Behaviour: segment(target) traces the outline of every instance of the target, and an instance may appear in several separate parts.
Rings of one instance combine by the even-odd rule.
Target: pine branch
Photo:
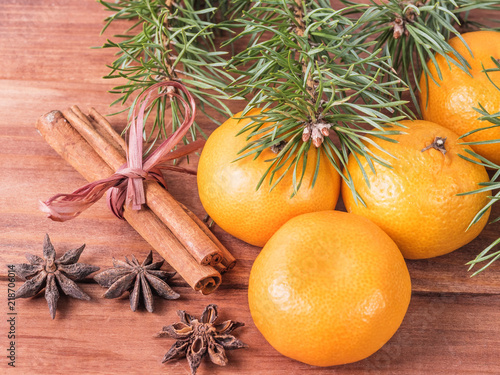
[[[465,195],[478,193],[488,191],[496,192],[493,196],[489,196],[489,201],[479,211],[475,216],[469,225],[469,227],[481,220],[484,215],[488,213],[492,206],[500,200],[500,165],[496,164],[473,151],[467,149],[468,155],[458,155],[471,162],[481,165],[490,170],[495,172],[489,182],[480,184],[481,186],[479,189],[459,195]],[[475,271],[471,276],[475,276],[489,267],[492,263],[500,258],[500,250],[494,253],[490,252],[500,243],[500,237],[477,255],[475,259],[467,263],[470,271],[481,262],[488,262],[479,269]],[[480,108],[473,108],[482,116],[477,119],[483,121],[488,125],[463,134],[460,138],[464,138],[474,133],[498,127],[500,126],[500,112],[496,113],[490,113],[479,103]],[[500,88],[493,81],[488,73],[500,71],[500,62],[492,58],[497,68],[487,69],[484,70],[489,80],[500,92]],[[475,145],[500,143],[500,139],[492,139],[487,141],[463,142],[463,144]],[[490,224],[500,221],[500,216],[490,221]]]
[[[460,155],[465,159],[487,167],[493,168],[497,169],[490,182],[481,184],[482,188],[464,194],[472,194],[487,191],[497,191],[494,195],[488,197],[489,199],[488,203],[478,212],[470,224],[470,226],[477,222],[490,210],[492,206],[500,200],[500,166],[493,163],[473,152],[469,152],[473,158]],[[470,276],[475,276],[487,268],[500,257],[500,251],[492,253],[492,251],[500,242],[500,236],[487,247],[471,261],[466,264],[470,266],[469,271],[479,264],[487,261],[488,262]],[[491,221],[490,224],[500,221],[500,216]]]
[[[381,48],[385,55],[390,56],[393,66],[397,71],[399,75],[410,88],[411,99],[420,115],[420,108],[416,93],[421,90],[419,83],[420,75],[424,74],[427,80],[432,80],[438,84],[437,77],[433,77],[425,63],[429,60],[435,62],[435,55],[438,54],[444,57],[448,64],[452,64],[467,72],[469,67],[467,62],[448,42],[451,36],[456,36],[463,40],[460,34],[460,28],[487,28],[483,23],[467,21],[470,12],[479,9],[500,11],[500,5],[498,1],[478,0],[389,0],[380,4],[373,1],[368,5],[361,5],[349,0],[341,0],[344,4],[352,7],[349,16],[360,27],[355,32],[359,35],[360,41],[371,40],[377,40],[376,48]],[[438,76],[441,77],[440,67],[435,63]]]
[[[292,173],[295,191],[300,188],[303,170],[302,165],[310,147],[319,147],[351,187],[350,177],[342,173],[348,154],[354,152],[367,158],[371,166],[376,162],[388,165],[388,161],[375,157],[367,152],[363,142],[368,142],[368,135],[386,139],[386,135],[397,133],[396,129],[388,130],[386,124],[392,124],[404,118],[409,112],[400,96],[401,91],[406,90],[390,65],[389,58],[373,48],[374,42],[362,41],[353,33],[357,25],[345,16],[346,10],[333,10],[328,1],[266,0],[252,3],[250,8],[238,22],[245,28],[234,40],[249,37],[250,41],[246,49],[232,58],[229,63],[230,71],[239,75],[233,85],[241,96],[251,97],[247,109],[263,108],[261,115],[251,117],[252,121],[242,132],[249,142],[240,154],[240,158],[259,155],[263,150],[270,147],[278,151],[276,157],[269,161],[269,169],[260,182],[259,187],[268,175],[271,189],[288,173]],[[329,137],[330,133],[338,140],[335,144]],[[260,135],[260,139],[249,141],[255,135]],[[319,157],[315,168],[319,169]]]
[[[118,20],[128,20],[131,24],[125,33],[114,36],[115,40],[109,40],[101,47],[116,49],[118,58],[109,66],[111,72],[103,78],[110,79],[118,79],[123,82],[110,91],[120,96],[112,104],[121,104],[127,109],[130,117],[136,104],[132,97],[136,98],[144,91],[159,81],[168,80],[181,81],[197,100],[202,111],[214,122],[219,123],[207,113],[206,109],[210,108],[227,117],[232,114],[224,102],[229,98],[226,88],[232,77],[222,69],[226,62],[224,58],[225,53],[217,50],[215,43],[215,30],[227,30],[228,25],[215,23],[215,19],[222,11],[229,12],[228,1],[217,2],[190,0],[175,1],[171,0],[119,0],[115,2],[99,0],[108,9],[114,13],[106,19],[105,31],[110,24]],[[151,132],[147,136],[147,140],[152,142],[151,148],[155,141],[167,136],[167,128],[174,132],[183,121],[183,108],[177,99],[168,100],[164,96],[155,101],[147,113],[154,118]],[[190,134],[192,139],[197,138],[196,129],[203,135],[202,131],[196,124]],[[190,142],[185,138],[184,143]]]
[[[303,37],[306,30],[306,25],[304,21],[304,3],[300,0],[295,0],[295,4],[293,6],[293,12],[295,17],[296,25],[294,31],[298,37]],[[314,82],[311,76],[311,72],[308,69],[307,65],[303,60],[302,67],[302,72],[306,79],[306,89],[310,97],[309,100],[313,101],[315,96]]]

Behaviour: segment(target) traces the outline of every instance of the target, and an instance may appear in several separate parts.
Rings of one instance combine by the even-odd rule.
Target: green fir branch
[[[489,201],[481,209],[475,216],[469,226],[469,227],[478,222],[484,215],[488,213],[491,208],[500,198],[500,165],[497,165],[480,156],[474,152],[470,151],[469,152],[476,160],[460,155],[461,156],[468,160],[489,168],[497,169],[490,181],[485,183],[479,184],[483,187],[476,190],[461,195],[478,193],[486,191],[497,192],[493,195],[488,197]],[[493,252],[491,251],[495,249],[496,245],[500,243],[500,237],[494,241],[472,260],[466,264],[469,265],[469,270],[472,270],[476,266],[486,261],[489,261],[479,269],[474,272],[471,276],[474,276],[485,270],[489,266],[500,257],[500,250]],[[491,221],[490,224],[500,221],[500,215]]]
[[[481,220],[489,211],[495,203],[497,203],[500,198],[500,165],[496,164],[481,156],[475,152],[470,150],[466,150],[468,155],[459,154],[459,156],[471,162],[484,166],[484,167],[495,171],[489,182],[481,183],[479,188],[473,191],[459,194],[460,195],[464,195],[482,193],[486,191],[490,191],[494,192],[494,195],[488,196],[488,201],[478,212],[469,224],[469,228],[473,225]],[[489,260],[487,264],[474,272],[471,276],[475,276],[484,270],[500,257],[500,250],[495,253],[490,253],[500,241],[500,237],[499,237],[479,254],[471,261],[467,263],[470,270],[481,263]],[[500,221],[500,216],[499,216],[490,221],[490,224]],[[498,122],[499,118],[497,113],[495,118],[491,118]],[[494,126],[500,126],[500,124],[498,124]]]
[[[270,190],[288,173],[292,173],[295,193],[300,188],[304,170],[303,165],[311,147],[319,147],[351,188],[350,174],[342,172],[350,152],[366,158],[373,169],[374,162],[389,165],[388,161],[369,153],[363,142],[369,142],[368,135],[388,140],[386,136],[399,132],[393,128],[388,128],[387,124],[396,124],[410,113],[400,95],[406,88],[391,67],[390,57],[382,55],[380,49],[374,48],[376,42],[362,41],[354,34],[357,24],[344,15],[347,10],[333,10],[328,1],[265,0],[252,2],[251,8],[237,21],[244,30],[229,42],[247,38],[249,40],[247,48],[229,60],[229,70],[238,75],[232,85],[238,91],[238,95],[250,98],[245,113],[254,108],[262,108],[262,114],[251,116],[251,121],[241,132],[249,142],[238,157],[258,157],[265,148],[276,148],[284,143],[270,163],[269,167],[259,183],[258,189],[269,175]],[[327,135],[333,133],[338,142],[333,142]],[[316,172],[319,167],[319,156],[316,162]]]
[[[489,182],[481,183],[480,188],[473,191],[460,194],[463,195],[473,194],[488,191],[497,192],[492,196],[488,196],[489,201],[479,211],[475,216],[469,225],[469,227],[481,220],[484,215],[488,213],[491,208],[500,198],[500,166],[471,150],[466,150],[468,155],[463,155],[459,154],[459,156],[471,162],[478,164],[495,172]],[[494,253],[490,253],[500,242],[500,237],[477,255],[475,259],[467,263],[470,267],[469,270],[481,263],[489,261],[479,269],[474,272],[471,276],[475,276],[490,266],[492,263],[500,258],[500,250]],[[464,138],[472,134],[500,126],[500,112],[496,113],[490,113],[479,103],[479,108],[473,108],[481,115],[477,120],[485,121],[488,125],[473,130],[464,134],[459,138]],[[490,81],[500,92],[500,88],[495,84],[489,75],[490,72],[500,72],[500,63],[492,58],[496,65],[496,68],[488,69],[483,69]],[[500,139],[494,139],[485,141],[463,142],[461,144],[475,145],[500,143]],[[490,224],[500,221],[500,215],[491,221]]]
[[[463,40],[459,33],[463,28],[472,29],[487,28],[483,23],[469,21],[470,12],[478,9],[500,11],[500,5],[498,1],[479,0],[389,0],[380,4],[370,0],[371,4],[361,5],[349,0],[340,0],[346,5],[351,7],[349,15],[359,28],[355,31],[359,36],[359,41],[376,40],[375,49],[381,48],[384,54],[391,57],[392,65],[399,75],[409,85],[411,98],[420,116],[421,112],[417,96],[420,90],[420,77],[423,73],[426,81],[432,80],[439,86],[437,79],[441,77],[441,71],[435,60],[435,55],[442,55],[449,65],[456,65],[467,73],[469,66],[467,62],[448,42],[451,37],[456,36]],[[426,65],[429,60],[434,63],[438,77],[433,77]]]
[[[113,14],[106,19],[105,31],[111,23],[120,20],[130,21],[129,27],[124,33],[114,36],[113,40],[108,40],[102,47],[116,50],[116,59],[109,65],[110,71],[104,78],[121,80],[120,84],[110,91],[119,96],[112,104],[120,104],[126,108],[118,112],[128,111],[130,116],[136,103],[134,99],[151,86],[159,81],[166,80],[180,80],[197,100],[199,108],[213,121],[219,123],[206,112],[211,109],[227,117],[232,113],[224,102],[229,98],[226,88],[232,77],[222,68],[226,64],[225,53],[217,50],[215,43],[215,31],[228,30],[227,25],[218,24],[216,18],[222,18],[221,14],[230,12],[230,1],[208,1],[186,0],[174,2],[167,0],[125,0],[111,1],[99,0]],[[144,136],[153,143],[167,136],[167,131],[175,131],[183,121],[183,107],[176,98],[169,99],[163,97],[155,101],[148,114],[154,118],[151,132]],[[191,138],[195,140],[197,131],[205,136],[196,123],[191,130]],[[185,137],[184,142],[189,142]]]

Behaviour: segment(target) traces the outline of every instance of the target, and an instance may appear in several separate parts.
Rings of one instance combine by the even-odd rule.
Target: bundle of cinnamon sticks
[[[140,210],[133,210],[125,205],[123,217],[178,273],[192,288],[204,294],[208,294],[216,290],[222,280],[220,275],[234,267],[236,260],[199,218],[172,197],[157,181],[144,181],[146,196],[146,205]],[[92,107],[86,116],[76,105],[62,111],[53,111],[39,118],[36,127],[49,145],[69,163],[86,179],[90,182],[107,178],[126,163],[126,144],[122,137],[114,130],[106,119]]]

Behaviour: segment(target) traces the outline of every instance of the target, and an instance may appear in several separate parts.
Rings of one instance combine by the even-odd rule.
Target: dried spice
[[[210,303],[204,310],[199,321],[181,309],[177,312],[182,321],[165,327],[155,337],[170,337],[177,340],[165,355],[162,361],[164,363],[173,359],[186,357],[190,367],[192,375],[195,375],[198,368],[200,366],[202,357],[208,353],[210,359],[215,365],[224,366],[229,362],[224,351],[247,347],[247,345],[230,334],[234,330],[239,327],[244,326],[244,323],[228,320],[218,324],[214,324],[218,317],[217,306]]]
[[[175,275],[175,272],[168,272],[160,269],[164,262],[163,260],[153,263],[152,251],[151,250],[145,260],[140,264],[133,254],[130,261],[126,256],[124,262],[113,258],[113,268],[104,271],[94,276],[94,280],[100,285],[104,287],[109,288],[104,295],[105,298],[117,298],[127,291],[130,291],[130,306],[132,311],[136,311],[139,303],[140,296],[142,291],[143,300],[147,311],[153,312],[154,308],[152,289],[156,291],[158,295],[166,299],[176,299],[181,296],[172,290],[166,281]]]
[[[84,114],[77,106],[73,106],[62,113],[58,111],[53,111],[39,118],[37,122],[37,129],[51,147],[58,153],[90,182],[94,182],[99,179],[106,179],[125,163],[125,144],[106,119],[92,108],[88,116]],[[194,290],[199,291],[203,294],[210,294],[218,288],[222,280],[219,270],[223,271],[234,265],[234,258],[224,249],[223,269],[201,265],[183,245],[161,217],[171,211],[165,204],[173,200],[172,196],[158,185],[148,180],[146,192],[149,209],[144,209],[140,211],[132,210],[124,210],[123,215],[128,222],[172,267]],[[154,196],[148,198],[148,194],[154,191]],[[183,233],[188,229],[183,227]],[[162,207],[157,209],[151,206]],[[163,198],[168,195],[168,199]]]
[[[58,287],[67,295],[79,299],[90,300],[89,296],[79,288],[75,281],[83,280],[86,276],[100,269],[99,267],[82,263],[77,263],[85,245],[75,249],[67,251],[64,255],[55,260],[56,253],[48,234],[46,234],[43,245],[43,258],[27,253],[26,256],[29,264],[14,264],[14,272],[21,278],[27,281],[15,292],[15,298],[25,298],[35,296],[45,287],[45,297],[47,301],[52,319],[56,318],[55,317],[59,293]]]

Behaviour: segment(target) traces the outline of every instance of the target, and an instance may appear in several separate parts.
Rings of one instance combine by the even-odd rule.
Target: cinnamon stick
[[[158,183],[154,181],[144,181],[147,205],[165,224],[199,263],[205,265],[214,265],[220,262],[222,258],[219,248],[200,228],[186,212],[181,208],[176,200]],[[112,143],[114,139],[111,134],[116,133],[112,128],[102,116],[95,116],[97,111],[92,111],[94,118],[88,117],[75,105],[63,111],[63,115],[70,123],[112,169],[116,170],[126,163],[123,149],[119,146],[113,147]],[[101,132],[97,131],[97,127],[107,130]]]
[[[235,267],[236,259],[218,239],[206,225],[203,221],[199,219],[196,215],[180,202],[177,202],[179,205],[200,228],[215,244],[220,249],[220,255],[214,255],[209,265],[215,266],[220,262],[221,267],[217,267],[217,269],[224,269],[226,272]],[[126,144],[122,137],[119,136],[116,131],[112,128],[110,124],[94,107],[90,108],[88,117],[95,129],[99,130],[102,136],[110,142],[116,141],[116,148],[125,158],[125,152]]]
[[[220,263],[217,268],[219,271],[223,269],[225,273],[226,272],[234,268],[236,263],[236,259],[219,240],[211,230],[207,227],[203,221],[185,206],[181,202],[179,204],[185,211],[208,237],[218,246],[222,256],[222,259]]]
[[[125,156],[126,143],[124,139],[112,128],[110,123],[96,110],[92,107],[89,111],[89,118],[93,121],[92,123],[96,130],[104,137],[118,150]]]
[[[90,122],[94,129],[98,131],[103,138],[118,151],[122,158],[125,159],[125,154],[126,144],[124,140],[112,127],[105,117],[103,116],[93,107],[89,109],[89,115],[85,116],[81,110],[77,106],[73,106],[72,109],[82,120]],[[201,220],[185,206],[181,202],[176,202],[186,213],[215,244],[221,252],[218,254],[214,255],[210,264],[210,265],[214,266],[221,262],[220,267],[217,267],[218,270],[228,271],[235,267],[236,261],[234,257],[205,224],[202,220]]]
[[[123,157],[125,157],[126,144],[122,137],[119,136],[105,117],[92,107],[90,108],[88,117],[95,129],[99,131],[103,137],[111,143],[115,141],[114,147],[118,150]],[[203,221],[199,219],[196,215],[180,202],[177,202],[180,206],[193,220],[200,228],[216,245],[219,249],[221,258],[219,267],[216,269],[227,271],[233,269],[236,263],[236,259],[218,239],[206,225]],[[218,264],[220,260],[212,259],[211,265],[213,266]]]
[[[135,230],[169,263],[190,286],[204,294],[208,294],[214,291],[221,284],[221,277],[219,272],[211,266],[200,265],[188,252],[185,248],[154,212],[147,207],[140,210],[133,210],[126,206],[124,210],[124,217]],[[46,141],[57,152],[85,178],[90,182],[108,177],[115,172],[97,153],[94,149],[71,125],[59,111],[53,111],[40,118],[37,122],[37,128]]]

